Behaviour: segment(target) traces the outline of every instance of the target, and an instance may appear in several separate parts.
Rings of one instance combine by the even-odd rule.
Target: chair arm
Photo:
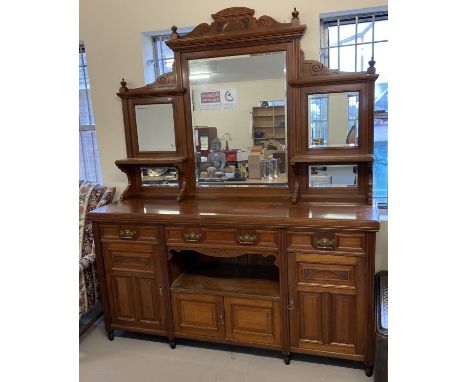
[[[88,254],[90,255],[85,256],[79,260],[79,263],[80,271],[83,271],[89,268],[95,262],[96,258],[94,253]]]

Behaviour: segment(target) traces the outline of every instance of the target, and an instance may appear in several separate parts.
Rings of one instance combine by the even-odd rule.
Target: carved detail
[[[197,252],[208,256],[215,257],[229,258],[230,257],[237,257],[245,255],[259,255],[264,257],[273,256],[275,257],[275,266],[278,266],[278,254],[274,252],[263,252],[255,249],[249,250],[244,248],[240,249],[230,248],[215,248],[198,247],[192,249]],[[187,248],[183,247],[171,246],[168,251],[178,251],[187,250]]]
[[[116,264],[141,265],[148,267],[150,264],[150,259],[147,257],[134,257],[118,256],[114,256],[114,261]]]
[[[132,181],[130,171],[131,171],[129,166],[127,166],[120,164],[116,161],[116,165],[119,169],[120,170],[127,175],[127,186],[120,196],[120,201],[126,200],[132,196],[134,192],[132,184]]]
[[[172,88],[176,86],[176,76],[174,72],[170,72],[163,74],[156,79],[153,83],[147,85],[139,89],[151,89],[168,88]],[[131,89],[133,90],[138,91],[138,87],[137,89]]]
[[[247,7],[230,7],[222,10],[216,13],[211,15],[214,21],[210,24],[204,23],[198,25],[191,32],[184,36],[178,36],[178,40],[222,33],[229,33],[233,32],[237,33],[284,26],[291,26],[293,23],[281,23],[269,16],[264,15],[258,18],[258,19],[254,17],[255,10]],[[294,11],[293,15],[294,24],[297,24],[298,19],[294,18]]]
[[[317,278],[335,280],[335,279],[344,280],[349,280],[349,272],[345,271],[337,271],[317,269],[311,268],[307,268],[309,269],[304,269],[303,274],[303,278],[305,279],[309,279],[313,280]]]

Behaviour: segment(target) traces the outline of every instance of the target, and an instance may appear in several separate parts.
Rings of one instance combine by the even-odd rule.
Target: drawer
[[[166,241],[168,246],[175,245],[190,246],[203,245],[224,246],[234,246],[241,247],[248,246],[267,249],[278,249],[278,233],[274,230],[249,229],[219,228],[193,227],[166,227]]]
[[[360,233],[328,232],[307,232],[293,231],[288,233],[288,249],[297,250],[310,250],[333,251],[365,253],[366,249],[366,233]]]
[[[113,271],[137,271],[147,273],[154,273],[156,268],[156,260],[155,249],[153,245],[147,244],[120,243],[114,242],[103,242],[102,246],[107,268]]]
[[[322,285],[341,286],[356,287],[356,274],[358,263],[358,259],[354,257],[330,255],[306,254],[298,253],[293,255],[295,258],[295,278],[298,284],[307,284]]]
[[[159,242],[158,226],[144,225],[134,225],[112,224],[100,224],[100,232],[101,240],[137,241],[154,241]]]

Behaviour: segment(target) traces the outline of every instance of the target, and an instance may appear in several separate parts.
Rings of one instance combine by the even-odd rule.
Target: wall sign
[[[237,98],[236,89],[229,89],[211,90],[205,91],[201,91],[199,98],[199,109],[202,110],[225,109],[233,108],[237,108]]]

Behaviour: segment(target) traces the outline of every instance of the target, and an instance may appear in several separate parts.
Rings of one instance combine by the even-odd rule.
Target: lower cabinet
[[[216,337],[238,342],[278,345],[280,344],[280,329],[281,325],[279,301],[274,301],[270,299],[244,298],[192,293],[172,292],[172,299],[174,322],[174,329],[176,334],[188,334],[196,336]]]
[[[290,311],[291,347],[308,351],[312,353],[322,352],[349,355],[356,359],[363,359],[366,352],[365,344],[366,332],[366,321],[364,271],[364,258],[359,257],[295,253],[290,255],[289,266]]]
[[[161,332],[166,330],[166,314],[163,289],[160,268],[158,264],[158,252],[156,244],[144,244],[109,242],[103,242],[102,247],[105,263],[107,288],[111,318],[111,323],[119,327],[127,327],[131,329],[142,329],[150,331]]]

